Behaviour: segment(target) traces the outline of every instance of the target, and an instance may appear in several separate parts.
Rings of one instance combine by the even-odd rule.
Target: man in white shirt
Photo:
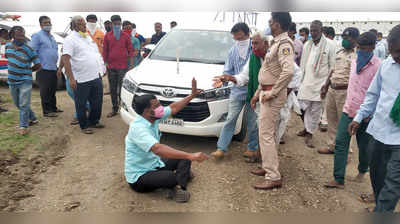
[[[304,129],[297,134],[298,136],[305,137],[305,143],[308,147],[313,148],[312,136],[318,127],[323,106],[322,100],[320,96],[320,92],[321,88],[325,83],[330,71],[333,67],[335,63],[336,51],[336,44],[322,35],[322,28],[323,26],[321,21],[316,20],[311,23],[310,30],[312,38],[305,43],[301,59],[301,68],[304,75],[302,81],[298,94],[298,98],[303,111]]]
[[[103,95],[103,88],[101,78],[101,74],[104,70],[104,65],[96,44],[88,34],[86,31],[86,21],[80,16],[76,16],[72,18],[71,27],[72,32],[67,36],[63,44],[63,53],[62,58],[67,76],[71,87],[74,91],[75,95],[75,105],[80,126],[83,133],[92,135],[93,131],[91,128],[105,128],[99,121],[102,113]],[[90,107],[89,117],[86,113],[86,102],[89,101]]]

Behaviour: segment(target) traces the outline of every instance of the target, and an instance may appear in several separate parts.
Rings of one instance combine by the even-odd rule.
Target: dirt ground
[[[196,212],[211,212],[234,211],[280,213],[297,212],[305,213],[312,212],[362,212],[365,207],[373,206],[373,204],[364,204],[357,200],[359,193],[372,193],[368,176],[363,184],[347,180],[345,190],[325,189],[322,185],[332,178],[333,155],[319,155],[316,150],[305,147],[303,139],[294,134],[302,128],[302,121],[296,116],[290,122],[286,136],[286,144],[280,146],[280,169],[283,176],[283,188],[270,191],[256,191],[250,185],[262,179],[248,173],[259,164],[248,164],[243,161],[242,154],[246,149],[246,142],[232,142],[227,158],[220,162],[210,160],[200,163],[193,163],[192,167],[196,177],[189,187],[192,197],[189,203],[179,204],[165,198],[165,192],[161,190],[153,193],[139,194],[131,190],[124,179],[124,139],[127,133],[128,127],[119,116],[111,118],[105,116],[111,109],[110,96],[104,96],[103,115],[102,122],[106,125],[106,129],[98,130],[94,135],[84,135],[79,131],[79,127],[69,125],[73,111],[73,103],[64,91],[57,91],[58,106],[65,111],[57,118],[40,118],[40,123],[32,128],[32,135],[40,139],[39,147],[28,147],[16,153],[6,149],[0,150],[0,211],[47,211],[58,212],[62,211],[107,212],[181,212],[185,211]],[[167,134],[163,135],[162,143],[189,152],[201,151],[207,153],[214,151],[217,139]],[[353,161],[347,167],[348,180],[357,174],[357,149],[351,156]],[[316,133],[315,144],[317,148],[324,146],[327,137],[326,133]],[[33,95],[33,107],[36,114],[40,114],[40,100],[36,89]],[[8,89],[0,88],[0,93],[4,98],[8,93]],[[15,106],[10,101],[5,106],[12,110]]]

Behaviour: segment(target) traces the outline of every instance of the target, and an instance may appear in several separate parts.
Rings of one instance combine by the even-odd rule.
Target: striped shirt
[[[5,55],[8,60],[8,84],[11,85],[21,84],[26,80],[32,80],[32,72],[31,65],[40,63],[39,57],[35,52],[29,45],[25,44],[20,47],[16,47],[12,42],[6,44],[6,51]]]
[[[251,41],[250,41],[248,50],[246,58],[244,59],[239,56],[239,52],[238,48],[236,44],[232,47],[225,62],[224,69],[224,74],[237,75],[241,73],[246,63],[249,59],[252,51],[251,50]],[[246,84],[245,86],[240,86],[242,87],[236,86],[232,87],[231,92],[230,98],[236,100],[246,100],[248,88]]]

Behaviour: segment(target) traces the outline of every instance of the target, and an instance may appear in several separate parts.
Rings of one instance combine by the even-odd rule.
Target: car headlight
[[[218,88],[204,91],[204,92],[199,95],[200,100],[201,99],[204,99],[210,102],[210,101],[214,101],[221,100],[229,98],[231,91],[231,87],[229,86],[225,86],[227,87]]]
[[[133,94],[137,91],[138,87],[137,83],[126,78],[123,80],[122,87],[124,88],[129,92]]]

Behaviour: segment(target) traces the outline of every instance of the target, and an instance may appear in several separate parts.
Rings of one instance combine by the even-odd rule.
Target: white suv
[[[179,134],[199,136],[219,136],[222,127],[227,117],[230,91],[230,86],[214,89],[212,85],[212,77],[222,74],[225,59],[234,42],[230,33],[226,31],[183,29],[175,29],[165,35],[146,58],[134,69],[128,72],[123,81],[123,87],[121,91],[121,116],[128,125],[137,115],[132,107],[132,100],[136,95],[151,94],[155,95],[164,106],[180,100],[191,93],[191,80],[195,76],[199,88],[206,91],[191,101],[183,110],[160,125],[160,131],[165,132]],[[246,134],[247,128],[246,122],[243,118],[243,110],[239,117],[234,134],[237,140],[243,140]]]

